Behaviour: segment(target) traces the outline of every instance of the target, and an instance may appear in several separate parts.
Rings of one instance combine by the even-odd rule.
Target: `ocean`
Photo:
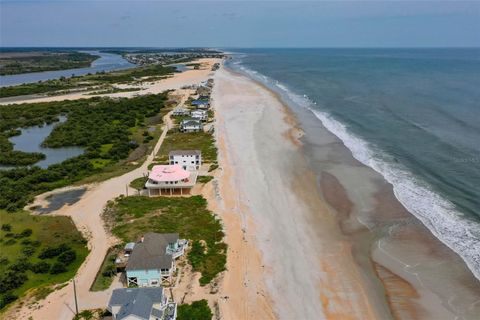
[[[243,72],[275,89],[299,106],[310,109],[328,130],[341,139],[356,159],[378,172],[392,185],[396,198],[440,240],[458,254],[466,263],[475,276],[480,280],[480,49],[236,49],[228,65],[232,68]]]

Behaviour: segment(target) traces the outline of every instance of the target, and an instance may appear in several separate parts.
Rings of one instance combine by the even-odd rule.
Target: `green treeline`
[[[99,56],[81,52],[71,52],[67,53],[63,52],[57,52],[53,53],[41,53],[24,56],[0,57],[0,75],[9,75],[26,73],[59,70],[89,67],[93,61],[99,58]]]
[[[6,137],[13,130],[24,127],[39,125],[57,120],[60,115],[66,116],[68,121],[58,124],[44,142],[44,146],[51,147],[58,147],[77,146],[85,148],[85,153],[80,156],[69,159],[59,164],[52,165],[45,169],[34,167],[25,167],[8,170],[0,170],[0,208],[12,211],[22,208],[37,194],[56,188],[64,186],[96,173],[101,172],[103,167],[97,163],[111,164],[128,157],[129,153],[143,141],[133,140],[133,134],[138,130],[145,130],[145,122],[148,118],[156,116],[163,107],[168,93],[163,93],[156,95],[148,95],[127,99],[120,99],[116,100],[98,97],[89,99],[31,104],[0,106],[0,135]]]
[[[143,67],[111,72],[100,72],[83,76],[67,78],[63,78],[13,86],[3,87],[0,88],[0,98],[24,95],[40,94],[45,93],[62,90],[67,90],[82,87],[96,86],[104,84],[121,83],[136,81],[144,77],[162,77],[171,74],[176,71],[174,67],[167,67],[160,65],[152,65]]]

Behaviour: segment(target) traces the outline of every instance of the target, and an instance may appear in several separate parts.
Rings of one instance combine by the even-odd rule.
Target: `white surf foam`
[[[294,93],[284,85],[240,64],[235,65],[238,69],[256,80],[261,81],[270,87],[274,86],[294,103],[311,111],[331,133],[338,137],[351,152],[354,158],[378,172],[392,185],[396,197],[406,209],[421,221],[436,237],[460,256],[465,262],[476,278],[480,280],[480,224],[467,218],[455,208],[453,204],[436,193],[425,183],[417,178],[400,164],[386,162],[379,154],[374,147],[366,141],[351,133],[346,126],[335,119],[329,114],[313,106],[317,104],[305,95],[303,97]]]

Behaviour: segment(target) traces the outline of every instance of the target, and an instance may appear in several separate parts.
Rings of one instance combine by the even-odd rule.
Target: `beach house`
[[[174,302],[169,302],[164,292],[164,287],[158,287],[156,288],[126,288],[114,289],[107,306],[108,311],[110,311],[114,320],[175,320],[177,315],[177,304]]]
[[[127,286],[150,287],[157,287],[166,281],[170,281],[175,269],[175,259],[183,255],[187,244],[186,240],[180,240],[178,234],[174,233],[169,234],[147,233],[135,245],[130,256],[129,255],[125,270],[127,282]]]
[[[190,115],[194,119],[202,121],[207,121],[208,117],[208,114],[206,110],[193,110]]]
[[[180,124],[179,130],[182,132],[198,132],[203,130],[203,126],[201,122],[201,121],[194,119],[185,119],[187,120],[183,120]]]
[[[195,185],[197,177],[197,172],[185,170],[180,164],[175,164],[171,165],[157,165],[153,166],[150,172],[145,186],[148,191],[148,196],[173,195],[178,195],[189,194],[191,188]]]
[[[190,114],[189,110],[185,108],[180,107],[176,107],[172,112],[172,116],[185,116]]]
[[[198,170],[202,164],[202,158],[200,150],[174,150],[169,152],[169,164],[174,165],[176,164],[182,166],[183,170],[194,171]]]
[[[208,109],[210,107],[208,99],[196,99],[198,100],[193,100],[191,103],[191,105],[197,107],[199,109]]]

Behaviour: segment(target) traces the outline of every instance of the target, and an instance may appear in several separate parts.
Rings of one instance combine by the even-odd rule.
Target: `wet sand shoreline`
[[[394,195],[392,187],[381,175],[357,161],[339,139],[326,129],[310,110],[289,104],[290,108],[298,118],[305,136],[302,140],[311,169],[316,173],[319,187],[324,200],[335,209],[338,222],[343,234],[354,244],[353,249],[356,261],[379,295],[384,294],[393,319],[476,319],[480,311],[480,284],[460,257],[435,237],[417,218],[407,211]]]
[[[303,133],[297,126],[295,117],[271,91],[247,78],[225,70],[216,75],[216,83],[213,96],[216,110],[225,123],[217,129],[226,141],[228,155],[233,159],[233,185],[249,211],[243,214],[247,220],[252,219],[255,226],[254,233],[247,226],[246,235],[254,237],[256,247],[260,249],[266,272],[264,279],[277,319],[301,318],[306,319],[389,318],[389,310],[381,304],[387,304],[381,299],[372,299],[371,289],[354,262],[350,243],[338,232],[335,215],[321,198],[316,187],[317,179],[308,166],[304,154],[298,150],[303,146],[298,139]]]

